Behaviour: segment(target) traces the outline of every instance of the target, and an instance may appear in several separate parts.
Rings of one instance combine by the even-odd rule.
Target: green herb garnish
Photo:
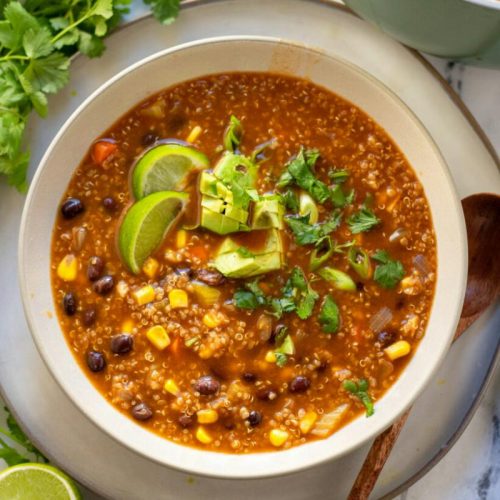
[[[343,383],[343,388],[347,391],[359,398],[366,410],[366,416],[369,417],[374,414],[374,407],[373,402],[371,398],[368,393],[368,382],[364,379],[360,379],[357,383],[351,380],[345,380]]]
[[[285,220],[294,234],[296,243],[300,245],[315,244],[324,237],[331,233],[340,225],[341,219],[341,212],[336,210],[330,216],[327,220],[322,223],[313,224],[309,224],[309,215],[302,216],[298,215],[291,215],[285,216]]]
[[[8,183],[23,192],[27,189],[26,175],[29,159],[29,151],[22,149],[22,139],[29,116],[33,108],[43,118],[48,113],[48,96],[61,90],[69,80],[70,57],[78,51],[89,57],[99,57],[105,49],[103,38],[118,24],[131,0],[29,0],[24,2],[0,1],[0,173],[6,176]],[[160,21],[167,25],[177,16],[179,9],[179,0],[145,0]]]
[[[224,133],[223,142],[224,147],[227,151],[234,152],[237,150],[240,144],[243,131],[241,123],[234,115],[231,115],[229,124],[226,129]]]
[[[330,295],[326,295],[322,305],[320,313],[318,318],[324,332],[329,334],[336,333],[340,325],[340,312],[338,306]]]
[[[283,205],[289,210],[293,212],[298,212],[299,208],[299,199],[296,193],[291,189],[290,189],[285,192],[286,193],[281,194],[281,197]]]
[[[319,296],[310,286],[304,274],[300,268],[295,267],[283,289],[283,300],[282,304],[285,311],[295,310],[300,319],[306,319],[311,316],[315,303]]]
[[[282,367],[287,363],[289,356],[295,354],[295,347],[292,339],[290,335],[286,335],[280,343],[280,344],[274,352],[276,358],[276,362],[277,366]]]
[[[338,169],[333,169],[328,172],[328,176],[334,183],[339,184],[343,183],[348,179],[349,175],[350,175],[348,170],[342,169],[336,170]]]
[[[405,273],[404,267],[400,261],[391,259],[388,253],[383,250],[379,250],[371,257],[381,264],[376,266],[374,274],[374,279],[381,287],[388,289],[394,288],[402,279]]]
[[[380,224],[380,220],[374,213],[371,209],[364,207],[361,210],[351,215],[347,221],[350,229],[351,233],[356,234],[367,231],[371,229]]]
[[[33,457],[26,456],[8,444],[2,439],[0,439],[0,458],[2,459],[10,466],[33,461],[32,457],[38,462],[48,462],[45,456],[37,449],[19,426],[7,408],[4,409],[9,413],[6,421],[8,429],[0,428],[0,433],[7,437],[22,447],[23,447],[26,453]]]
[[[335,207],[342,208],[352,203],[354,199],[355,193],[353,189],[349,193],[345,194],[340,184],[335,184],[330,190],[331,200]]]
[[[233,300],[236,307],[243,309],[248,309],[252,310],[262,306],[267,306],[270,302],[258,284],[258,279],[244,284],[245,289],[240,289],[235,292],[233,296]]]

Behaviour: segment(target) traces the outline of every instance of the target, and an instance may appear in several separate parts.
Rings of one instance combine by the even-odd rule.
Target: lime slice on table
[[[0,473],[0,499],[7,499],[32,500],[78,500],[82,498],[75,484],[66,474],[52,466],[38,463],[24,463],[7,468]]]
[[[132,190],[135,197],[138,200],[154,192],[171,190],[180,191],[186,187],[190,171],[203,169],[209,167],[209,160],[204,154],[191,147],[185,146],[178,144],[160,144],[146,152],[137,162],[134,168],[132,178]]]
[[[132,272],[138,274],[148,256],[157,248],[168,232],[175,224],[177,218],[184,208],[188,199],[188,194],[171,191],[164,191],[151,194],[133,204],[124,217],[119,231],[118,244],[121,256]]]

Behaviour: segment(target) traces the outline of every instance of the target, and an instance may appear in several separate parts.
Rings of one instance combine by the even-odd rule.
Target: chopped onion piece
[[[389,324],[392,319],[393,315],[391,311],[388,307],[384,307],[381,309],[370,318],[369,326],[371,330],[375,333],[377,333],[381,331]]]
[[[398,241],[404,236],[407,234],[407,230],[403,228],[398,228],[389,236],[389,240],[391,243],[397,241]]]
[[[430,269],[428,263],[426,259],[422,254],[419,254],[414,257],[413,261],[415,268],[421,275],[424,278],[428,276],[430,272]]]
[[[316,423],[314,427],[310,433],[319,437],[324,438],[331,434],[340,424],[350,407],[350,404],[345,403],[339,406],[331,412],[324,414]]]
[[[72,243],[73,249],[77,252],[81,250],[85,241],[87,233],[87,231],[85,227],[74,227],[72,230]]]

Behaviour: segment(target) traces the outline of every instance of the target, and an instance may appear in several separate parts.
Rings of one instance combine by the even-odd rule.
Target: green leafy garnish
[[[266,306],[270,304],[268,299],[258,284],[258,279],[244,284],[245,289],[240,289],[235,292],[233,296],[234,305],[239,308],[252,310],[262,306]]]
[[[379,250],[371,257],[381,264],[376,266],[374,274],[374,279],[382,288],[390,289],[394,288],[401,280],[405,273],[404,267],[400,261],[391,259],[388,253],[383,250]]]
[[[276,358],[276,362],[277,366],[282,367],[287,363],[289,356],[295,354],[295,347],[292,339],[290,335],[286,335],[279,344],[278,348],[274,352]],[[277,345],[279,343],[276,341]]]
[[[345,182],[349,177],[349,171],[344,169],[333,169],[328,172],[328,177],[336,184],[340,184]]]
[[[326,295],[322,305],[320,313],[318,318],[324,332],[331,334],[337,332],[340,324],[340,312],[338,306],[330,295]]]
[[[367,380],[361,378],[357,383],[351,380],[344,380],[343,384],[343,388],[347,391],[359,398],[359,399],[364,406],[366,411],[366,416],[369,417],[374,414],[374,407],[373,402],[371,398],[368,393],[368,388],[369,386]]]
[[[323,182],[317,179],[313,172],[314,166],[320,155],[317,150],[307,150],[302,147],[297,155],[287,166],[287,170],[292,178],[286,177],[288,184],[292,180],[300,187],[308,192],[314,199],[320,203],[326,202],[330,196],[330,191],[327,185]],[[281,178],[278,184],[283,181]]]
[[[231,115],[229,124],[226,129],[224,133],[223,142],[224,148],[228,151],[235,152],[240,144],[243,131],[241,123],[234,115]]]
[[[335,184],[330,190],[331,199],[334,206],[338,208],[342,208],[352,203],[354,199],[355,193],[353,189],[347,194],[345,194],[340,184]]]
[[[0,428],[0,433],[7,437],[19,445],[24,448],[25,452],[31,456],[27,456],[21,453],[16,449],[8,444],[2,439],[0,439],[0,458],[2,459],[10,466],[33,461],[33,456],[37,462],[49,462],[44,456],[32,443],[19,426],[7,408],[4,409],[8,412],[7,423],[8,430]]]
[[[364,207],[361,210],[351,215],[347,221],[350,229],[351,233],[356,234],[367,231],[380,224],[380,220],[374,213],[371,209]]]
[[[286,193],[281,194],[281,197],[283,205],[289,210],[293,212],[298,212],[299,208],[299,199],[296,193],[291,189],[290,189],[285,192]]]
[[[48,96],[61,90],[68,83],[70,57],[78,51],[89,57],[99,57],[105,49],[103,38],[118,24],[131,0],[28,0],[24,2],[0,0],[0,173],[6,176],[8,183],[23,192],[27,187],[26,174],[29,161],[29,151],[22,148],[22,139],[30,113],[34,109],[42,118],[48,114]],[[171,22],[179,11],[179,0],[144,0],[151,6],[156,17],[165,23]]]
[[[295,240],[299,245],[316,244],[318,241],[332,232],[340,225],[341,219],[341,212],[336,210],[337,211],[332,212],[329,218],[322,223],[313,224],[309,224],[309,215],[302,216],[298,215],[291,215],[285,216],[285,220],[294,234]]]
[[[299,267],[295,267],[293,270],[282,291],[283,295],[282,306],[285,311],[295,310],[300,319],[306,319],[311,316],[315,303],[319,296],[310,286],[303,272]]]

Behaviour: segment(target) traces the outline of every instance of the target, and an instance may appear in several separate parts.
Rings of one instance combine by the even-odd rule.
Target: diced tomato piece
[[[197,246],[190,249],[190,254],[194,257],[198,258],[202,261],[206,261],[208,256],[206,250],[204,246]]]
[[[96,164],[101,165],[105,162],[104,161],[116,151],[118,147],[116,143],[107,141],[99,141],[94,144],[92,151],[92,158]]]

